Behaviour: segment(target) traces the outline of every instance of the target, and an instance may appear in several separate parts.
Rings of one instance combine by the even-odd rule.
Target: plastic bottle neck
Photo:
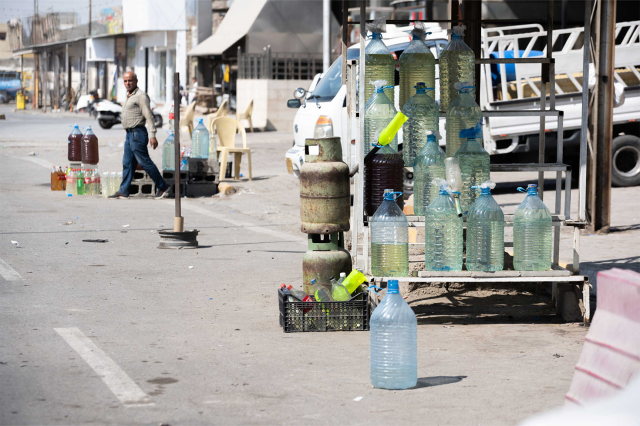
[[[458,35],[454,34],[452,34],[452,40],[456,39],[460,39],[462,38]]]
[[[381,33],[377,33],[373,32],[371,37],[373,41],[374,40],[380,40],[382,39],[382,35]]]

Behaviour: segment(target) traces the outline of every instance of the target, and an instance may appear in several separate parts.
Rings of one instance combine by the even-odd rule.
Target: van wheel
[[[625,135],[614,138],[612,145],[612,185],[620,187],[635,186],[640,185],[640,138],[632,135]]]

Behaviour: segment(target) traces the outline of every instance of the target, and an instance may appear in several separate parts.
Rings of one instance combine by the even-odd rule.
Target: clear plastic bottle
[[[403,127],[403,155],[405,167],[413,167],[416,155],[420,152],[426,143],[427,131],[439,132],[439,115],[438,106],[434,99],[427,95],[427,91],[433,91],[433,88],[427,88],[423,82],[419,82],[415,87],[417,93],[409,99],[402,107],[402,111],[408,118]]]
[[[538,196],[537,185],[531,183],[526,190],[518,187],[518,191],[527,192],[527,196],[515,212],[514,219],[513,239],[514,243],[514,268],[518,271],[542,271],[551,269],[552,239],[552,218],[549,210]]]
[[[117,182],[117,173],[115,172],[111,172],[110,175],[110,183],[109,181],[110,187],[109,185],[110,191],[110,195],[114,194],[119,190],[119,186]]]
[[[77,195],[84,195],[85,193],[84,173],[83,173],[82,169],[77,169],[76,175],[77,177]]]
[[[504,264],[504,215],[502,209],[492,196],[491,191],[495,186],[495,182],[487,181],[475,188],[482,191],[468,212],[467,221],[466,268],[470,271],[502,271]]]
[[[96,195],[100,195],[101,187],[101,176],[98,169],[95,169],[92,178],[93,190],[93,194]]]
[[[123,178],[123,172],[121,171],[116,173],[116,189],[114,192],[118,191],[120,188],[122,184]]]
[[[424,216],[427,208],[434,199],[439,195],[439,188],[431,184],[435,178],[445,179],[445,154],[439,145],[438,140],[441,138],[438,132],[431,132],[427,136],[427,142],[423,148],[418,154],[414,162],[414,214]]]
[[[453,157],[460,147],[464,144],[465,140],[459,136],[461,130],[473,127],[482,119],[482,111],[471,94],[475,87],[468,82],[457,82],[454,86],[458,91],[458,95],[451,103],[446,114],[446,153],[447,157]]]
[[[364,137],[364,155],[370,152],[373,144],[378,144],[378,138],[381,132],[391,121],[395,116],[397,112],[392,101],[388,98],[384,92],[385,89],[394,88],[391,85],[387,86],[387,82],[383,80],[378,80],[371,83],[375,88],[375,92],[368,100],[365,106]],[[396,135],[389,144],[396,153],[398,148],[398,140]]]
[[[456,26],[451,30],[447,30],[452,33],[451,41],[440,54],[439,63],[440,93],[440,110],[444,112],[448,111],[449,105],[456,98],[457,92],[453,83],[460,82],[469,82],[471,86],[475,86],[475,56],[473,51],[462,40],[466,26]]]
[[[313,294],[315,301],[320,302],[327,302],[334,301],[330,290],[323,285],[319,284],[316,279],[311,279],[311,283]]]
[[[399,105],[403,106],[406,102],[414,93],[414,88],[418,82],[425,82],[427,87],[435,87],[435,58],[425,43],[425,36],[432,33],[425,32],[424,24],[421,22],[417,22],[412,32],[412,40],[399,58],[399,72],[400,76],[399,89]],[[435,98],[435,91],[428,91],[428,96]]]
[[[346,273],[342,272],[341,271],[339,280],[334,280],[331,282],[332,286],[332,296],[335,301],[348,301],[351,297],[350,293],[342,283],[346,277]]]
[[[414,312],[400,294],[398,280],[389,280],[386,295],[375,309],[370,320],[370,379],[373,386],[377,388],[388,389],[406,389],[416,386],[417,382],[417,320]]]
[[[77,195],[77,175],[75,169],[68,168],[67,174],[66,177],[66,193],[72,195]]]
[[[365,88],[364,99],[370,99],[374,91],[374,87],[370,83],[377,80],[383,80],[393,86],[395,83],[395,61],[391,53],[382,40],[382,35],[386,30],[386,20],[383,18],[376,18],[373,23],[367,24],[366,29],[372,33],[371,39],[365,49]],[[394,90],[391,91],[388,97],[393,101],[394,97]]]
[[[467,140],[456,153],[454,157],[459,159],[463,185],[460,197],[460,204],[463,213],[466,214],[476,200],[478,194],[472,187],[477,186],[490,179],[490,156],[476,139],[476,135],[481,133],[481,126],[479,122],[475,128],[466,129],[460,132],[460,137]]]
[[[204,124],[203,119],[199,119],[197,126],[193,129],[192,136],[192,158],[209,158],[209,133]]]
[[[407,276],[409,271],[408,262],[408,222],[406,217],[395,201],[395,196],[401,196],[402,192],[395,192],[391,189],[386,189],[384,195],[383,202],[373,216],[370,223],[371,235],[371,269],[374,276],[392,277],[397,276]]]
[[[432,184],[439,187],[440,191],[438,196],[429,206],[425,214],[425,271],[461,271],[463,263],[463,219],[458,216],[454,201],[450,194],[449,184],[443,179],[436,179]]]
[[[174,135],[173,131],[168,131],[168,136],[163,144],[163,170],[171,171],[175,170],[175,142]]]
[[[93,187],[92,174],[92,170],[88,169],[84,169],[84,181],[85,195],[93,195]]]

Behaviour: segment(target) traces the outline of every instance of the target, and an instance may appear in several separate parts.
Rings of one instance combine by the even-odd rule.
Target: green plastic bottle
[[[435,87],[435,58],[425,43],[425,37],[431,32],[426,32],[422,22],[417,22],[412,32],[412,40],[399,58],[399,73],[400,77],[399,88],[399,105],[403,106],[406,102],[414,93],[413,88],[420,82],[425,82],[427,87]],[[427,93],[431,98],[435,97],[434,90]]]
[[[459,159],[462,179],[462,189],[460,197],[460,203],[462,212],[466,215],[478,196],[477,191],[471,187],[477,186],[490,179],[490,157],[476,138],[478,134],[481,135],[481,123],[478,123],[476,127],[463,130],[460,133],[460,137],[467,140],[455,154],[454,157]]]
[[[518,187],[519,192],[527,192],[527,196],[515,212],[514,219],[513,239],[514,243],[514,268],[518,271],[543,271],[551,269],[552,239],[552,218],[550,212],[538,195],[537,185],[531,183],[526,190]]]
[[[467,220],[466,268],[470,271],[502,271],[504,263],[504,215],[499,205],[491,195],[491,191],[495,186],[495,182],[487,181],[481,185],[473,188],[482,191],[469,211]]]
[[[415,88],[417,93],[409,99],[402,107],[402,111],[408,118],[403,127],[403,157],[405,167],[413,167],[416,155],[420,152],[426,143],[428,130],[434,132],[439,130],[439,115],[438,106],[434,99],[426,94],[429,91],[433,91],[433,87],[428,87],[422,82],[418,82]]]
[[[82,169],[78,169],[77,174],[77,195],[83,195],[85,194],[84,173]]]
[[[427,136],[427,142],[414,161],[414,214],[420,216],[424,216],[427,209],[431,202],[439,195],[439,188],[431,184],[435,178],[445,179],[445,154],[440,147],[438,142],[441,138],[438,132],[430,132]]]
[[[433,185],[439,186],[439,194],[429,206],[425,215],[425,271],[461,271],[463,263],[463,219],[459,217],[447,182],[443,179],[435,179]]]

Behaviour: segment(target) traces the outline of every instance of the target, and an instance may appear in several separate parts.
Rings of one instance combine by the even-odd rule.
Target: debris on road
[[[358,402],[362,400],[364,398],[361,396],[359,396],[353,399],[355,400],[352,401]]]
[[[126,228],[131,226],[128,224],[124,225],[121,227]]]
[[[11,243],[14,245],[19,246],[19,243],[16,241],[11,240]]]
[[[75,223],[71,221],[66,221],[68,222],[61,223],[61,225],[71,225]]]
[[[106,239],[84,239],[81,241],[85,242],[98,243],[106,243],[109,241]]]

